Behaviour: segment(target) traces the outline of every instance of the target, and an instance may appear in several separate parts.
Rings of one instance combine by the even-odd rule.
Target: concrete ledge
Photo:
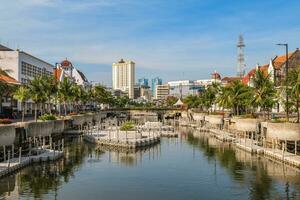
[[[1,125],[0,128],[0,146],[7,145],[12,145],[14,143],[16,135],[15,126],[16,125]]]
[[[204,113],[193,113],[193,119],[197,121],[204,121],[205,119],[206,114]]]
[[[239,131],[244,131],[255,132],[259,129],[257,128],[260,123],[260,122],[264,121],[262,119],[258,119],[242,118],[234,118],[233,117],[232,122],[235,122],[235,129]]]
[[[262,127],[265,128],[266,128],[266,136],[267,140],[269,138],[283,140],[300,140],[300,124],[294,123],[278,123],[264,122],[266,123],[262,123]]]
[[[205,116],[205,122],[206,120],[209,124],[216,125],[222,125],[224,120],[224,116],[222,115],[209,115]]]
[[[53,132],[54,126],[54,121],[47,121],[43,122],[35,122],[27,123],[25,127],[26,130],[29,137],[48,136]]]

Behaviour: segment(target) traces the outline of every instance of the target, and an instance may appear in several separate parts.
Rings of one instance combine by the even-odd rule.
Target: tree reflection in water
[[[249,191],[249,198],[254,200],[267,199],[281,199],[283,198],[290,199],[288,198],[295,199],[298,194],[295,192],[289,190],[289,182],[283,171],[280,175],[276,174],[278,176],[280,176],[280,180],[286,183],[285,197],[281,196],[274,188],[276,185],[276,181],[269,175],[267,167],[271,168],[272,162],[266,163],[265,158],[260,158],[254,155],[252,156],[254,160],[248,160],[244,161],[238,160],[236,153],[239,149],[235,149],[228,143],[223,143],[218,141],[214,138],[212,138],[207,135],[209,133],[195,133],[191,131],[187,131],[186,135],[187,135],[186,139],[189,145],[193,145],[194,148],[198,148],[205,156],[209,162],[216,161],[222,168],[226,170],[231,177],[238,183],[242,185],[248,185]],[[300,178],[299,173],[297,173],[298,181],[295,182],[298,188],[300,183]],[[245,154],[249,154],[250,159],[251,157],[250,153],[244,152]],[[299,188],[296,189],[299,191]]]

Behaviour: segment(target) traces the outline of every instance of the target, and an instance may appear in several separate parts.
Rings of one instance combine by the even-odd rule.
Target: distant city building
[[[177,81],[172,81],[168,82],[168,84],[170,87],[170,94],[171,96],[175,96],[179,98],[182,98],[188,95],[194,95],[198,93],[202,88],[202,86],[201,85],[196,83],[195,81],[191,80],[179,80]]]
[[[141,86],[149,86],[149,82],[147,78],[143,77],[143,78],[138,79],[138,85]]]
[[[165,85],[157,85],[156,88],[156,92],[155,92],[156,94],[155,99],[160,100],[165,100],[168,95],[169,97],[170,93],[170,86],[167,84],[163,84]]]
[[[151,84],[152,96],[155,97],[156,97],[156,86],[158,85],[162,85],[162,79],[158,77],[156,77],[151,80]]]
[[[112,68],[112,81],[113,89],[116,90],[120,90],[124,92],[128,93],[128,97],[132,99],[134,98],[134,94],[135,76],[135,63],[132,61],[124,61],[122,58],[121,60],[115,63],[113,63]]]
[[[141,86],[140,89],[140,97],[144,99],[145,100],[150,101],[152,97],[152,90],[151,92],[150,87],[146,86]]]
[[[78,85],[84,86],[85,87],[91,85],[84,74],[79,70],[73,66],[73,65],[69,60],[65,59],[60,63],[56,64],[56,68],[55,68],[53,73],[57,80],[61,81],[66,77],[68,77],[72,79]]]
[[[141,86],[137,85],[135,85],[134,88],[134,99],[138,99],[140,97],[141,93]]]

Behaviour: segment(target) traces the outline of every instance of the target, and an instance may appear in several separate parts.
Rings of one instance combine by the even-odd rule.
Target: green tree
[[[63,104],[64,108],[64,114],[66,117],[67,113],[67,105],[73,97],[74,93],[73,94],[74,89],[73,88],[75,83],[70,79],[70,78],[66,77],[59,83],[58,88],[58,96],[59,102]]]
[[[24,121],[25,109],[25,103],[30,97],[29,89],[25,86],[22,86],[18,88],[14,93],[13,98],[21,102],[22,106],[22,122]]]
[[[225,109],[231,108],[232,106],[231,96],[230,91],[230,87],[226,86],[225,87],[221,87],[216,99],[217,104],[221,107],[222,107],[223,111]]]
[[[38,106],[43,106],[41,105],[47,101],[47,97],[45,93],[44,88],[43,77],[41,76],[37,76],[32,80],[30,81],[28,86],[30,95],[30,98],[34,101],[35,105],[35,120],[37,120],[37,114]],[[43,111],[42,107],[41,109],[41,113]]]
[[[165,101],[166,105],[167,106],[172,107],[178,100],[179,99],[174,96],[168,96]]]
[[[240,115],[243,110],[251,105],[253,94],[253,89],[248,86],[244,84],[239,80],[237,81],[235,81],[231,84],[225,87],[228,87],[229,96],[228,98],[230,99],[229,104],[231,107],[235,115]]]
[[[41,77],[42,79],[42,86],[44,90],[44,94],[46,97],[48,104],[48,112],[51,113],[51,103],[53,103],[52,101],[53,97],[55,99],[57,98],[58,84],[58,83],[56,79],[53,75],[45,75]],[[54,102],[56,102],[55,100]]]
[[[114,105],[116,103],[110,91],[109,91],[103,86],[99,85],[92,88],[92,96],[94,101],[98,103],[98,105],[103,104]]]
[[[273,83],[270,79],[270,76],[264,73],[262,70],[258,69],[255,73],[252,82],[253,80],[253,94],[254,92],[252,104],[255,108],[259,107],[263,112],[266,117],[265,112],[267,111],[269,117],[269,112],[271,108],[275,105],[277,99],[276,96],[276,91],[275,87]]]
[[[290,95],[289,95],[297,113],[297,123],[299,123],[300,121],[300,69],[296,70],[293,70],[289,72],[288,80],[288,84],[291,85],[290,91]]]
[[[201,102],[199,96],[195,95],[190,95],[186,96],[183,100],[183,101],[188,107],[189,108],[197,108],[200,104]]]

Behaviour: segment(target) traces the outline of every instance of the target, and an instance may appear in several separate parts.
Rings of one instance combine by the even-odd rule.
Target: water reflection
[[[206,133],[185,130],[183,135],[189,144],[198,149],[203,153],[209,162],[213,161],[218,163],[216,165],[220,166],[227,171],[234,181],[242,185],[247,185],[250,192],[248,198],[257,200],[264,199],[298,199],[300,195],[300,174],[299,170],[278,162],[273,161],[261,156],[253,155],[249,153],[233,147],[230,143],[222,143],[216,139],[211,137]],[[281,194],[277,191],[277,186],[278,182],[285,185],[285,189],[283,192],[285,196]],[[291,182],[293,185],[292,189],[290,186]]]
[[[265,158],[253,155],[235,148],[228,143],[221,143],[217,140],[208,136],[207,134],[184,130],[179,138],[162,139],[161,143],[148,148],[137,150],[127,150],[101,146],[94,146],[76,139],[67,142],[65,158],[56,162],[36,164],[23,169],[17,173],[0,180],[0,199],[96,199],[100,196],[104,199],[132,199],[132,195],[139,193],[145,200],[162,199],[196,199],[200,198],[209,199],[295,199],[300,198],[300,175],[299,170]]]

